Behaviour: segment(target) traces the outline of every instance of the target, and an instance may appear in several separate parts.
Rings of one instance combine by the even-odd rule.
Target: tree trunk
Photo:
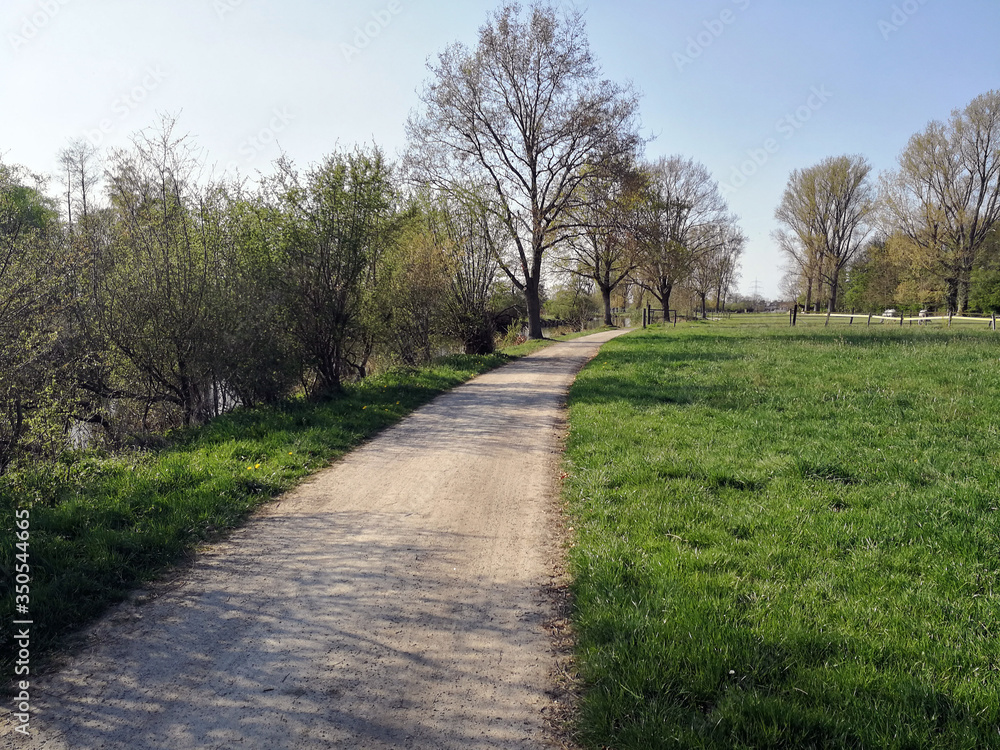
[[[543,337],[541,322],[541,306],[539,296],[538,282],[534,281],[526,285],[524,290],[526,301],[528,317],[529,339],[542,339]]]
[[[601,289],[604,305],[604,310],[605,326],[613,326],[611,299],[612,291],[610,287],[601,285]]]
[[[666,284],[661,283],[659,289],[659,293],[657,296],[663,308],[664,321],[669,315],[669,301],[672,290],[672,283]]]
[[[959,284],[957,278],[952,277],[945,280],[947,288],[946,295],[946,301],[949,312],[961,314],[962,310],[959,304],[960,297],[959,292]]]

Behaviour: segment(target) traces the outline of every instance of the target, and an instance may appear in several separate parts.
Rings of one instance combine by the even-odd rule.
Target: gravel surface
[[[31,740],[11,732],[14,722],[5,706],[0,747],[61,749],[316,748],[541,748],[557,741],[549,716],[558,712],[553,681],[556,658],[546,624],[557,617],[546,588],[560,555],[557,497],[564,398],[577,371],[615,331],[557,344],[450,391],[270,505],[224,543],[207,550],[176,581],[118,607],[87,632],[84,646],[57,672],[32,679]]]

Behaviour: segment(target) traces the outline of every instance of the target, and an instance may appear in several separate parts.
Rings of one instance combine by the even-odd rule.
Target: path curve
[[[578,371],[617,330],[556,344],[448,392],[270,505],[224,543],[203,554],[178,586],[144,604],[122,604],[89,631],[86,648],[61,671],[32,681],[32,740],[12,734],[9,713],[0,737],[4,747],[77,750],[245,748],[541,748],[550,737],[543,714],[553,707],[549,692],[554,656],[543,623],[554,614],[543,592],[557,548],[555,504],[560,456],[559,419],[567,390]]]

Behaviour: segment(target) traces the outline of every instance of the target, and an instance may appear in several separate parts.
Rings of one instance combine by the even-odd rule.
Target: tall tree
[[[487,205],[495,210],[509,237],[512,256],[500,259],[503,270],[526,297],[530,337],[542,338],[540,290],[544,255],[571,231],[569,212],[580,198],[580,187],[592,172],[585,168],[635,153],[641,141],[637,133],[637,97],[630,88],[603,79],[591,53],[581,12],[536,1],[523,12],[519,5],[509,2],[490,16],[473,51],[458,43],[448,48],[430,68],[432,76],[421,95],[424,113],[410,117],[407,128],[410,144],[407,161],[413,180],[458,195],[469,185],[486,185],[493,194]]]
[[[66,189],[66,209],[67,223],[72,233],[78,223],[85,223],[95,207],[95,196],[101,175],[98,148],[85,139],[76,139],[58,153],[63,172],[62,178]]]
[[[941,278],[947,286],[946,300],[949,310],[961,312],[968,307],[972,272],[978,254],[991,230],[1000,220],[1000,89],[977,96],[964,110],[955,110],[947,123],[931,122],[923,132],[914,135],[901,155],[898,170],[882,177],[882,196],[887,234],[901,234],[912,261],[924,270]]]
[[[645,184],[645,175],[628,163],[611,164],[603,173],[597,173],[584,185],[581,200],[571,214],[573,224],[578,227],[578,233],[569,237],[558,259],[558,266],[565,272],[591,280],[602,295],[605,325],[613,325],[611,297],[614,291],[635,269],[637,261],[637,222]]]
[[[837,309],[839,291],[845,270],[872,232],[873,213],[876,207],[875,193],[869,178],[871,166],[865,158],[859,155],[826,158],[817,165],[792,172],[775,216],[792,233],[778,234],[779,243],[807,272],[816,272],[829,291],[828,308],[831,312]]]
[[[640,205],[636,280],[654,296],[667,314],[674,286],[688,277],[697,258],[715,248],[718,243],[718,234],[714,230],[730,221],[725,200],[721,196],[718,185],[705,166],[689,158],[675,156],[661,159],[648,168],[648,194]]]

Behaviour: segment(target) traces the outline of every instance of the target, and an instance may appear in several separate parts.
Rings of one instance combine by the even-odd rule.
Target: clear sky
[[[281,148],[300,165],[315,161],[334,148],[375,141],[393,156],[404,148],[404,123],[427,76],[426,62],[455,40],[475,45],[477,31],[497,2],[405,0],[0,0],[0,159],[54,174],[57,153],[71,138],[86,137],[106,148],[126,144],[130,133],[155,123],[159,113],[180,114],[179,123],[220,167],[267,171]],[[576,5],[585,11],[592,49],[608,78],[632,82],[641,93],[643,132],[656,138],[646,147],[649,158],[679,153],[703,162],[719,181],[749,237],[741,289],[777,296],[780,261],[770,237],[774,211],[790,172],[838,154],[862,153],[878,171],[891,168],[910,135],[1000,84],[1000,3],[995,0],[797,0],[713,0],[709,2],[593,0]]]

